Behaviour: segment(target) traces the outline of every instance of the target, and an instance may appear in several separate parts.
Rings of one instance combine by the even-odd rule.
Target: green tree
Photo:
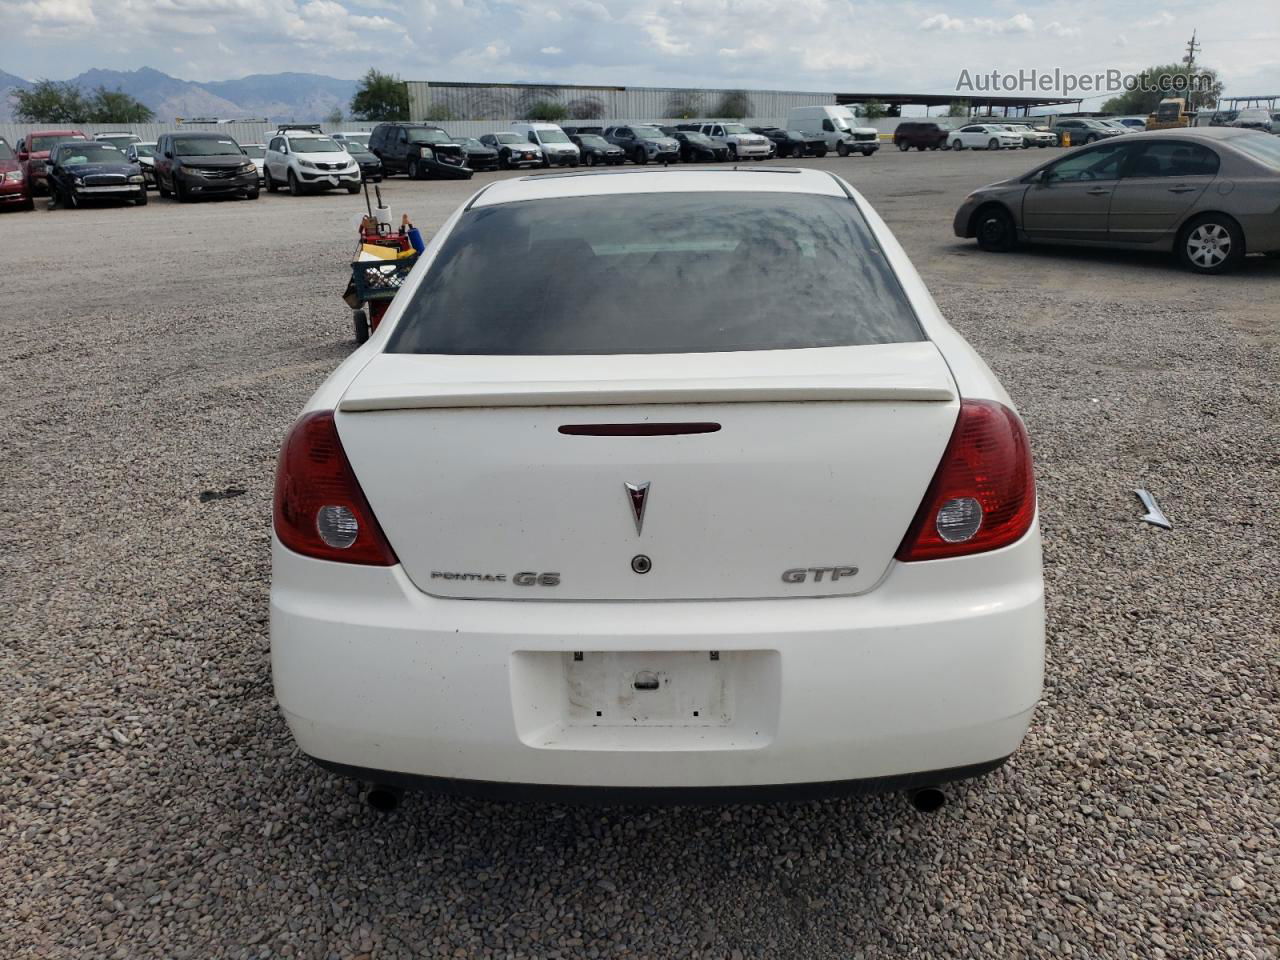
[[[436,100],[428,106],[425,116],[421,119],[439,122],[442,121],[449,121],[457,119],[452,109],[444,101]]]
[[[344,117],[343,111],[340,107],[336,106],[325,116],[325,122],[331,126],[337,126],[342,124]]]
[[[563,104],[550,100],[538,100],[530,104],[524,112],[524,120],[557,123],[568,117],[568,110]]]
[[[87,120],[91,122],[117,124],[149,123],[154,119],[154,112],[142,102],[118,89],[109,91],[104,86],[100,86],[87,98],[88,109]]]
[[[80,90],[73,84],[42,79],[35,82],[29,90],[14,90],[15,115],[19,121],[35,123],[65,124],[87,122],[91,106]]]
[[[605,115],[604,103],[600,98],[592,96],[586,96],[570,100],[567,106],[568,116],[576,120],[603,119]]]
[[[697,117],[703,112],[701,92],[694,90],[679,90],[673,92],[668,96],[665,107],[666,117],[685,120]]]
[[[970,102],[964,99],[950,101],[947,116],[952,117],[967,117],[970,112]]]
[[[355,118],[368,121],[409,120],[409,102],[406,84],[396,75],[382,73],[375,68],[371,68],[360,81],[356,92],[351,101],[351,113]]]
[[[1154,112],[1161,100],[1167,97],[1184,97],[1188,102],[1189,109],[1198,110],[1216,105],[1222,93],[1222,84],[1215,70],[1203,68],[1189,68],[1184,64],[1167,64],[1148,67],[1138,74],[1140,84],[1150,87],[1150,91],[1145,91],[1137,86],[1105,102],[1102,107],[1103,112],[1123,115],[1127,114],[1146,115]],[[1168,82],[1165,78],[1180,78],[1183,84],[1182,89],[1171,89],[1164,93],[1156,87]],[[1197,92],[1185,92],[1193,82]]]
[[[886,104],[880,101],[872,100],[861,105],[862,109],[862,115],[868,120],[875,120],[885,117],[888,113],[888,108]]]
[[[738,119],[751,116],[753,108],[752,102],[746,92],[741,90],[725,91],[718,103],[715,113],[719,117]]]

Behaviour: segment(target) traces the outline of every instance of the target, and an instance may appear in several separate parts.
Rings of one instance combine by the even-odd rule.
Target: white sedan
[[[1016,132],[1001,124],[970,124],[951,133],[948,138],[948,147],[953,150],[974,149],[986,149],[1019,148],[1023,146],[1024,139],[1021,133]]]
[[[514,798],[586,796],[631,801],[798,797],[889,789],[910,791],[921,809],[941,802],[938,784],[995,770],[1019,747],[1042,689],[1044,596],[1033,470],[1025,427],[991,371],[944,318],[887,225],[847,183],[825,172],[704,169],[507,179],[490,184],[452,215],[435,235],[374,335],[317,389],[283,443],[276,484],[271,601],[272,664],[277,701],[300,749],[326,768],[376,785],[369,802],[390,807],[404,786]]]

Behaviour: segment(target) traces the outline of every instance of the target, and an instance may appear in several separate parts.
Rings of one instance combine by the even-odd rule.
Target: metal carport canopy
[[[957,92],[946,94],[898,93],[836,93],[836,104],[846,105],[877,101],[898,109],[906,105],[947,106],[956,101],[968,102],[971,109],[982,108],[988,109],[1001,108],[1027,111],[1035,107],[1054,106],[1080,103],[1077,98],[1060,98],[984,95],[968,95]]]

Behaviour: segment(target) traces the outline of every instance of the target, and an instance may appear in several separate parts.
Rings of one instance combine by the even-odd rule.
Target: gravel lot
[[[951,213],[971,187],[1023,171],[1042,154],[896,154],[811,162],[849,175],[897,231],[945,310],[1001,376],[1027,419],[1037,455],[1050,613],[1047,688],[1030,735],[1012,762],[992,777],[955,790],[942,812],[921,816],[897,796],[769,807],[594,809],[411,797],[395,816],[369,812],[355,787],[300,758],[272,701],[266,629],[271,482],[279,440],[308,393],[351,348],[348,313],[339,300],[358,204],[348,195],[53,212],[0,216],[5,299],[0,309],[0,515],[6,540],[0,563],[0,954],[6,957],[580,957],[849,958],[1019,956],[1275,958],[1280,953],[1277,734],[1280,447],[1280,262],[1251,259],[1237,276],[1199,280],[1159,256],[1040,250],[992,256],[950,236]],[[490,174],[468,184],[391,182],[388,199],[430,230]],[[1150,487],[1175,524],[1171,532],[1141,524],[1133,487]]]

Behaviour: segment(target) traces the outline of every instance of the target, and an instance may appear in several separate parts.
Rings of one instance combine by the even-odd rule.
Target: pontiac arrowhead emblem
[[[637,484],[626,482],[624,485],[633,514],[637,535],[641,534],[643,525],[650,482]]]

